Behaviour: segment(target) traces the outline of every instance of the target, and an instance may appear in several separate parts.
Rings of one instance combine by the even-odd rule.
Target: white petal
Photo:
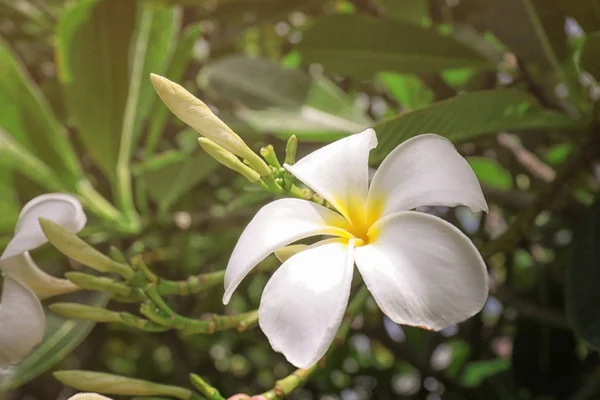
[[[0,301],[0,368],[15,364],[23,360],[43,339],[45,327],[45,319],[43,309],[35,294],[15,280],[5,276],[4,279],[2,295]]]
[[[258,212],[243,232],[235,247],[226,269],[225,278],[225,293],[222,301],[227,305],[233,292],[242,280],[255,266],[269,255],[280,248],[298,240],[308,237],[318,235],[348,236],[347,232],[338,227],[347,225],[342,216],[324,207],[308,201],[297,199],[280,199],[265,206]]]
[[[369,153],[377,144],[377,138],[374,129],[368,129],[363,132],[346,137],[330,144],[308,155],[293,165],[284,165],[292,174],[327,200],[341,213],[349,220],[364,218],[364,213],[368,190],[368,161]],[[365,221],[357,221],[361,224]]]
[[[2,260],[1,268],[5,276],[9,276],[27,287],[35,293],[40,300],[55,296],[80,290],[80,288],[71,282],[65,279],[60,279],[48,274],[38,267],[31,257],[28,251],[27,252]]]
[[[369,210],[378,210],[379,216],[399,211],[405,211],[421,206],[448,206],[453,207],[464,204],[474,212],[487,211],[488,208],[479,183],[473,171],[467,162],[457,151],[450,141],[440,136],[433,134],[423,134],[408,140],[400,145],[391,152],[381,164],[372,181],[369,193]]]
[[[341,242],[327,243],[307,249],[293,256],[275,272],[265,287],[259,309],[259,324],[274,350],[282,353],[290,363],[300,368],[307,368],[313,365],[326,353],[340,326],[348,301],[353,271],[353,240],[347,245]]]
[[[390,215],[377,222],[372,228],[374,242],[356,249],[355,262],[367,286],[383,312],[396,323],[424,327],[429,329],[438,330],[466,319],[479,312],[484,305],[488,295],[488,278],[485,264],[480,254],[471,241],[457,228],[440,218],[417,212],[406,211]]]
[[[79,393],[73,396],[66,400],[111,400],[110,398],[100,395],[96,393]]]
[[[85,226],[86,220],[86,216],[79,201],[74,197],[70,195],[59,193],[43,194],[35,198],[28,202],[23,208],[19,216],[14,237],[5,249],[0,259],[2,260],[24,252],[32,250],[46,243],[47,239],[41,229],[38,219],[43,218],[49,219],[59,224],[73,233],[77,233]]]

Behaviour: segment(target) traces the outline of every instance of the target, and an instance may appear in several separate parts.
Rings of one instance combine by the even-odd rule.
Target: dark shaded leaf
[[[598,83],[600,80],[600,31],[587,35],[584,46],[581,53],[579,64],[581,70],[585,71],[594,77]]]
[[[571,323],[580,336],[594,347],[600,349],[600,292],[597,284],[600,280],[600,199],[589,209],[589,215],[575,233],[573,240],[571,263],[567,271],[566,299],[567,303],[567,313]]]
[[[305,33],[303,39],[297,47],[305,64],[316,63],[322,64],[329,73],[344,75],[362,78],[371,76],[381,71],[394,71],[404,73],[415,73],[426,74],[454,68],[469,67],[485,68],[494,66],[472,50],[449,37],[443,36],[435,31],[397,20],[379,20],[359,14],[349,14],[347,15],[333,15],[319,18]]]
[[[82,0],[67,7],[61,17],[57,30],[57,61],[59,76],[64,86],[67,105],[78,131],[78,135],[93,158],[109,177],[114,177],[118,154],[124,113],[129,85],[129,47],[135,24],[136,1],[115,0]]]

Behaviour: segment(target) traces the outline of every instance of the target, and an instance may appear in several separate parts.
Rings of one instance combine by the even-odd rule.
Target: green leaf
[[[477,387],[486,379],[501,372],[510,369],[510,359],[498,358],[492,360],[478,361],[469,363],[465,368],[460,378],[461,385],[465,387]]]
[[[66,181],[73,181],[82,174],[75,152],[71,146],[65,129],[56,118],[42,93],[6,43],[0,37],[0,105],[0,126],[19,143],[42,160],[51,168],[61,174]]]
[[[142,176],[146,183],[148,192],[151,198],[158,204],[160,211],[167,211],[174,203],[191,190],[199,183],[210,176],[211,174],[219,165],[214,159],[203,153],[198,153],[183,159],[174,161],[165,165],[163,163],[160,168],[145,171]]]
[[[0,171],[0,191],[2,192],[2,196],[0,196],[0,233],[12,233],[16,224],[21,207],[21,206],[16,195],[17,193],[14,184],[14,177],[12,171],[7,168],[2,168]]]
[[[255,59],[235,55],[220,60],[203,71],[199,76],[198,81],[221,95],[254,109],[259,109],[269,107],[294,108],[302,106],[306,100],[311,83],[310,77],[300,70],[284,68],[278,63],[263,59]]]
[[[187,68],[192,55],[193,47],[203,31],[198,23],[185,28],[178,40],[177,46],[174,54],[164,76],[172,81],[179,82]],[[165,128],[168,118],[172,115],[166,106],[162,101],[155,101],[153,108],[152,117],[149,123],[148,134],[148,138],[145,145],[145,154],[147,158],[155,149]],[[150,95],[156,99],[158,98],[156,94]]]
[[[235,110],[235,115],[257,132],[266,133],[275,133],[285,137],[295,134],[303,140],[330,140],[363,130],[373,122],[359,109],[351,98],[332,82],[323,77],[313,81],[310,76],[299,70],[286,69],[282,65],[266,60],[234,56],[219,61],[201,76],[200,80],[206,82],[209,88],[215,91],[220,95],[234,101],[238,101],[248,107],[241,107]]]
[[[87,336],[95,325],[93,321],[67,319],[51,312],[46,309],[46,334],[43,342],[21,363],[15,369],[8,379],[0,382],[0,393],[4,389],[14,389],[30,381],[50,369],[70,354]],[[105,307],[110,295],[106,293],[98,293],[82,292],[68,297],[72,299],[78,298],[78,302],[97,307]]]
[[[317,19],[313,26],[306,31],[303,40],[297,45],[297,50],[301,53],[304,64],[317,63],[322,64],[329,73],[360,78],[370,77],[381,71],[394,71],[404,73],[415,73],[424,74],[437,72],[448,69],[466,67],[489,68],[494,66],[474,51],[449,37],[440,34],[433,30],[423,28],[397,20],[379,20],[360,14],[326,16]]]
[[[447,100],[435,103],[429,107],[402,114],[396,117],[377,124],[374,128],[378,135],[380,145],[371,153],[372,161],[380,161],[395,147],[409,138],[425,133],[435,133],[445,137],[454,142],[467,141],[506,130],[553,129],[560,129],[574,126],[578,123],[562,114],[542,108],[532,96],[525,92],[512,89],[501,89],[462,94]]]
[[[182,13],[179,7],[168,7],[154,2],[144,2],[140,10],[137,28],[134,37],[133,48],[133,60],[123,135],[130,135],[134,145],[141,132],[142,122],[149,115],[153,105],[158,102],[149,77],[152,72],[163,76],[167,68],[175,50],[181,23]],[[128,123],[128,116],[134,120]],[[130,127],[131,133],[124,131]]]
[[[511,173],[507,169],[503,167],[495,160],[483,157],[467,157],[467,160],[474,171],[478,179],[482,184],[494,189],[509,190],[513,188],[513,181]]]
[[[51,169],[12,137],[5,132],[0,127],[0,166],[3,170],[10,171],[8,170],[17,171],[37,183],[42,187],[50,191],[62,191],[66,190],[64,184]]]
[[[381,5],[389,17],[396,19],[404,20],[415,24],[424,26],[430,23],[429,10],[429,1],[425,0],[402,1],[394,0],[377,0]]]
[[[488,29],[514,53],[527,62],[537,63],[546,68],[560,69],[559,61],[567,58],[569,54],[565,32],[563,27],[565,22],[565,15],[560,8],[550,4],[545,0],[475,0],[479,7],[478,12],[481,16],[483,25]]]
[[[597,82],[600,82],[600,31],[589,34],[586,36],[585,43],[580,56],[579,65],[580,69],[587,72],[595,78]]]
[[[63,84],[68,109],[78,130],[77,132],[86,149],[109,178],[114,178],[119,148],[124,113],[129,87],[129,47],[135,25],[136,2],[117,0],[83,0],[71,4],[64,11],[59,20],[56,39],[57,47],[56,52],[59,77]]]
[[[377,79],[385,88],[393,98],[395,98],[405,111],[421,108],[430,105],[434,99],[433,91],[428,87],[416,75],[401,74],[390,72],[382,72],[377,75]]]
[[[600,298],[600,292],[597,284],[600,279],[600,199],[597,199],[594,205],[590,206],[588,218],[583,219],[573,238],[573,245],[571,261],[566,274],[566,306],[568,316],[572,325],[580,336],[593,347],[600,349]]]

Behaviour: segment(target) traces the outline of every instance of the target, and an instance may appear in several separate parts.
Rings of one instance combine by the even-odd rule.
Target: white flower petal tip
[[[51,193],[39,196],[28,202],[23,208],[19,216],[15,231],[15,235],[4,251],[0,259],[1,260],[32,250],[46,243],[47,240],[39,224],[39,218],[44,218],[49,219],[62,226],[74,233],[78,232],[86,225],[86,216],[80,202],[74,197],[70,195],[61,193]]]
[[[381,309],[393,321],[400,324],[416,326],[432,330],[439,330],[464,320],[479,312],[484,306],[488,296],[488,276],[485,264],[480,254],[471,241],[456,227],[437,217],[417,212],[406,211],[390,215],[382,219],[373,227],[377,232],[377,239],[371,244],[357,248],[355,262],[368,288]]]
[[[393,150],[384,160],[374,175],[369,192],[369,207],[382,207],[381,214],[385,215],[393,212],[410,210],[422,206],[445,206],[454,207],[462,205],[469,207],[473,212],[488,211],[488,207],[479,182],[468,162],[464,159],[449,140],[435,134],[424,134],[412,138],[404,142]]]
[[[350,214],[358,206],[366,204],[369,180],[368,165],[369,152],[377,146],[377,138],[374,129],[368,129],[363,132],[346,137],[321,148],[306,156],[293,165],[283,165],[289,172],[332,204],[341,214],[350,219],[356,216]]]
[[[282,353],[290,363],[300,368],[307,368],[315,364],[326,352],[338,331],[347,305],[353,273],[353,246],[335,242],[309,248],[291,257],[276,271],[265,287],[259,309],[259,324],[274,350]]]
[[[43,340],[45,326],[45,318],[42,306],[35,294],[12,278],[5,275],[2,294],[0,301],[0,344],[0,368],[5,368],[19,363]]]
[[[68,399],[66,400],[113,400],[109,398],[96,393],[79,393],[77,394],[72,396]]]
[[[295,199],[281,199],[268,204],[259,211],[243,232],[234,249],[226,270],[224,282],[225,292],[223,299],[223,303],[227,304],[236,288],[246,275],[260,262],[273,252],[291,243],[304,238],[317,235],[335,235],[343,232],[338,226],[342,226],[346,223],[340,215],[324,207],[305,200]]]

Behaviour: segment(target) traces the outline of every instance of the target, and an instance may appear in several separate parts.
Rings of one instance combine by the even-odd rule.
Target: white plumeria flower
[[[67,280],[56,278],[46,273],[37,266],[28,252],[48,242],[39,224],[39,217],[52,220],[74,233],[80,232],[86,222],[86,216],[78,200],[72,196],[58,193],[39,195],[27,203],[20,213],[13,238],[9,243],[0,257],[0,271],[3,275],[2,294],[0,300],[0,367],[5,367],[22,361],[43,338],[45,329],[45,320],[44,313],[40,300],[53,296],[75,291],[79,288]]]
[[[466,319],[481,310],[488,296],[488,279],[485,263],[473,243],[458,229],[440,218],[411,210],[420,206],[468,206],[473,212],[488,211],[478,179],[466,161],[448,140],[433,134],[421,135],[406,141],[391,152],[374,175],[369,188],[368,169],[368,154],[378,144],[374,130],[369,129],[330,144],[305,157],[293,166],[286,165],[287,170],[329,202],[339,213],[309,201],[297,199],[281,199],[264,206],[244,230],[233,252],[225,273],[225,292],[223,301],[226,305],[242,279],[261,261],[274,251],[295,241],[312,236],[325,235],[335,237],[317,243],[289,258],[273,275],[264,289],[259,309],[259,323],[274,350],[281,352],[295,366],[305,368],[314,365],[325,353],[337,333],[347,306],[355,263],[378,306],[393,322],[438,330]]]

